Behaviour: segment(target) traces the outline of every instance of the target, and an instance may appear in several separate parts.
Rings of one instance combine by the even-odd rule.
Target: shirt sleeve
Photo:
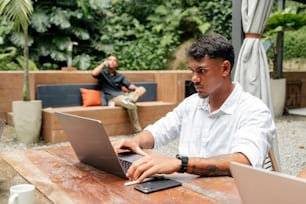
[[[174,110],[168,113],[163,117],[157,121],[153,124],[146,127],[145,130],[146,130],[150,131],[154,138],[154,148],[158,148],[169,143],[180,135],[182,122],[185,101],[184,101],[178,105]]]
[[[126,86],[128,88],[131,84],[131,83],[123,74],[122,77],[122,85]]]
[[[272,119],[270,111],[262,106],[263,107],[257,108],[255,111],[254,108],[249,108],[241,117],[240,127],[237,131],[235,135],[231,150],[232,153],[239,152],[245,155],[249,160],[252,166],[261,168],[268,152],[271,147],[272,141],[276,135],[275,125]]]

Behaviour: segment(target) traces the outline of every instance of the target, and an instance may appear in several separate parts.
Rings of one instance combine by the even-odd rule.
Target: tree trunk
[[[24,29],[24,68],[24,74],[23,91],[23,101],[30,101],[30,97],[29,78],[29,72],[28,61],[29,55],[28,38],[28,29],[27,25]]]

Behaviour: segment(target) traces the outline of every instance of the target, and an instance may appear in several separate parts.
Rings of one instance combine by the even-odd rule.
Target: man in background
[[[136,103],[139,97],[143,95],[146,91],[144,87],[138,87],[133,84],[122,74],[116,71],[118,64],[118,58],[114,55],[110,55],[105,61],[95,68],[92,72],[92,76],[97,79],[102,88],[102,90],[106,97],[108,103],[112,102],[116,105],[123,107],[127,110],[129,117],[131,123],[133,127],[134,133],[141,132],[142,128],[139,122]]]

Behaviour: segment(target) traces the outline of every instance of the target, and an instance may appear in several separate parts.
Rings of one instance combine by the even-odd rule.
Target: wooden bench
[[[42,101],[43,106],[42,119],[42,136],[45,141],[49,143],[55,143],[67,141],[67,138],[54,113],[57,112],[63,112],[96,119],[101,121],[108,135],[112,136],[132,134],[133,131],[129,119],[127,112],[121,107],[96,106],[84,107],[82,105],[82,101],[80,92],[80,88],[99,89],[98,85],[92,84],[46,84],[37,86],[36,94],[37,94],[36,98]],[[144,127],[156,121],[174,108],[176,104],[172,102],[156,101],[157,96],[156,83],[152,82],[135,82],[134,84],[138,86],[144,86],[147,91],[145,95],[138,100],[140,101],[136,103],[138,109],[138,113],[141,126]]]

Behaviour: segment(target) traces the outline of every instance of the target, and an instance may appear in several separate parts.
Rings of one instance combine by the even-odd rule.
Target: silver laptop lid
[[[94,167],[118,176],[123,178],[127,178],[124,171],[119,161],[116,153],[113,148],[108,136],[106,133],[101,121],[70,114],[57,112],[55,113],[59,120],[61,125],[63,128],[71,145],[75,152],[81,162],[88,164]]]
[[[306,179],[299,178],[279,172],[269,171],[262,169],[255,168],[247,165],[232,162],[230,165],[230,169],[233,176],[237,184],[238,188],[243,204],[275,204],[273,203],[282,204],[306,204]]]

